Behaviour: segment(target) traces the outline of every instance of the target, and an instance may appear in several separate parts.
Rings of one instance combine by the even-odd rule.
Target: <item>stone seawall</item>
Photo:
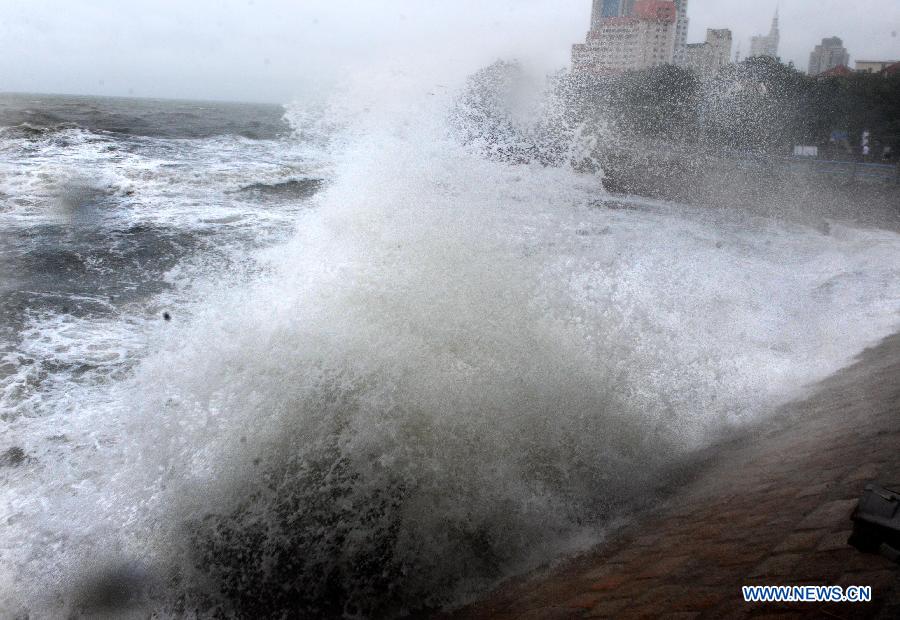
[[[780,217],[819,225],[824,218],[842,219],[863,225],[900,230],[900,173],[885,167],[872,168],[878,173],[871,176],[861,173],[853,175],[853,163],[832,164],[773,157],[755,157],[720,154],[691,153],[663,147],[607,150],[597,156],[604,173],[604,184],[609,191],[675,201],[693,205],[741,209],[769,217]]]

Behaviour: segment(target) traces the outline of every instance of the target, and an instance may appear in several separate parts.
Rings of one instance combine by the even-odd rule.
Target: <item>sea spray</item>
[[[139,398],[153,413],[136,436],[161,435],[138,469],[151,472],[174,469],[181,497],[186,483],[214,490],[173,499],[182,528],[175,532],[190,582],[208,584],[240,611],[302,609],[311,614],[395,614],[419,605],[438,606],[560,549],[616,506],[668,450],[647,450],[644,473],[630,471],[642,443],[665,444],[628,415],[610,379],[609,364],[584,350],[588,328],[551,310],[561,291],[547,289],[548,238],[538,230],[547,213],[534,210],[534,198],[569,209],[597,185],[562,168],[518,169],[484,160],[448,138],[442,116],[430,115],[360,136],[338,157],[337,180],[318,197],[319,209],[300,221],[298,238],[279,251],[273,273],[249,295],[243,290],[223,304],[231,310],[225,326],[215,316],[192,325],[175,350],[147,360],[143,369],[149,389]]]
[[[298,216],[292,240],[259,254],[255,278],[226,287],[215,271],[198,283],[171,323],[152,328],[153,345],[129,378],[79,390],[61,427],[80,447],[57,468],[47,464],[16,496],[16,527],[31,552],[17,565],[30,579],[20,604],[35,609],[90,610],[107,590],[109,567],[127,567],[124,601],[167,616],[224,614],[387,617],[460,602],[503,578],[601,539],[604,526],[680,457],[715,440],[723,431],[756,420],[896,326],[900,295],[897,234],[832,224],[829,236],[812,228],[737,214],[606,196],[597,176],[577,174],[567,158],[484,157],[485,132],[471,128],[480,141],[461,140],[454,107],[465,92],[449,83],[441,90],[392,75],[390,92],[377,74],[369,86],[343,93],[315,128],[297,126],[298,136],[326,129],[327,183]],[[61,433],[37,426],[36,437]]]

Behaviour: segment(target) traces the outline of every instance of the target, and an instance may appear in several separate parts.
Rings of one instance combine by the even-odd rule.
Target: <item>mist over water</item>
[[[81,229],[80,248],[103,247],[140,221],[151,249],[133,278],[138,290],[119,282],[106,309],[28,305],[5,344],[3,420],[8,440],[24,449],[20,463],[0,466],[4,488],[0,608],[13,614],[156,612],[161,615],[384,617],[453,605],[509,576],[602,540],[605,529],[674,464],[732,430],[754,423],[896,328],[900,301],[900,234],[832,222],[828,231],[774,219],[605,194],[600,176],[573,171],[568,158],[522,158],[521,133],[504,133],[475,114],[459,114],[466,87],[456,68],[448,73],[363,72],[320,106],[305,102],[286,108],[293,136],[258,140],[220,135],[124,138],[99,131],[63,127],[64,145],[56,137],[7,138],[8,148],[74,158],[88,182],[36,162],[6,187],[2,217],[32,234],[45,224],[47,204],[84,216],[80,229],[68,218],[40,239],[45,250],[66,247]],[[517,125],[538,124],[549,104],[538,90],[517,100]],[[2,248],[20,278],[35,249]],[[113,271],[90,271],[84,272],[106,282]],[[125,150],[111,165],[108,148]],[[63,268],[58,282],[74,282]],[[571,141],[586,138],[570,127]]]

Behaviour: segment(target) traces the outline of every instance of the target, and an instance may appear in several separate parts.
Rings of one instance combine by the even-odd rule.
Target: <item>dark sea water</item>
[[[126,346],[94,356],[78,348],[79,328],[129,315],[132,320],[156,318],[178,293],[174,272],[216,262],[223,272],[241,269],[242,253],[284,238],[292,228],[293,213],[319,186],[304,156],[287,142],[292,132],[282,106],[270,105],[10,94],[0,96],[0,213],[3,229],[0,239],[0,350],[6,362],[0,367],[0,404],[5,418],[40,415],[44,407],[38,395],[45,381],[92,380],[128,367]],[[27,342],[29,330],[40,330],[39,342]]]
[[[102,98],[82,96],[21,94],[2,94],[0,98],[0,125],[13,133],[16,128],[23,132],[53,131],[65,128],[79,128],[90,131],[156,138],[204,139],[219,136],[234,136],[257,140],[274,140],[291,134],[291,127],[285,119],[283,106],[278,105],[161,100],[126,98]]]
[[[508,577],[596,543],[673,465],[725,434],[758,421],[897,327],[900,307],[900,235],[834,221],[826,228],[606,194],[599,179],[566,166],[484,154],[515,152],[521,145],[484,143],[498,132],[463,113],[448,124],[454,93],[395,74],[323,106],[277,106],[34,95],[0,96],[0,617],[397,617],[458,604]]]

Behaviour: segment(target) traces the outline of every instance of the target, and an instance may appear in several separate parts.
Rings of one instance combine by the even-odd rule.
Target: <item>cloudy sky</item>
[[[570,44],[584,37],[590,11],[589,0],[290,0],[0,0],[0,91],[49,92],[267,101],[284,102],[343,72],[382,62],[429,59],[438,64],[474,65],[499,57],[518,57],[550,69],[567,65]],[[900,59],[900,0],[781,0],[782,56],[805,70],[810,50],[822,37],[835,35],[843,37],[853,59]],[[730,27],[746,53],[751,34],[768,31],[777,0],[690,0],[691,41],[702,40],[706,27]]]

